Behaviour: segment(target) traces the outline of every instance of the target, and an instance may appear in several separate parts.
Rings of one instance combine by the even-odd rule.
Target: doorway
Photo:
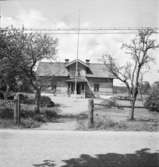
[[[74,91],[78,91],[75,93],[79,94],[83,94],[85,89],[85,87],[84,83],[78,82],[77,85],[77,90],[75,90],[75,83],[71,82],[72,83],[68,83],[68,93],[73,94],[76,92]]]

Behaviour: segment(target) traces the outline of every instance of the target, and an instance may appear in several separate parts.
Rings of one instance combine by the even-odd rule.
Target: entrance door
[[[84,93],[85,86],[84,83],[77,83],[77,92],[75,93],[80,94]],[[68,94],[74,94],[74,91],[76,91],[75,88],[75,83],[71,82],[72,83],[68,83]]]
[[[77,94],[81,94],[81,84],[79,83],[77,83]]]
[[[84,83],[77,83],[77,94],[83,94],[84,92]]]

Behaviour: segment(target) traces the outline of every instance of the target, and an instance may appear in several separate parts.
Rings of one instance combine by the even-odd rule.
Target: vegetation
[[[32,33],[27,33],[22,29],[16,29],[11,27],[0,31],[0,65],[1,63],[0,70],[0,86],[1,94],[2,92],[4,98],[7,99],[8,95],[8,94],[11,90],[16,92],[21,90],[19,89],[21,88],[24,90],[26,87],[27,91],[32,91],[34,90],[36,93],[35,100],[36,108],[36,112],[39,113],[40,111],[40,105],[41,89],[42,85],[40,85],[40,83],[37,76],[36,77],[35,69],[38,62],[45,58],[51,58],[51,59],[55,58],[57,40],[50,37],[45,34],[36,33],[30,32]],[[27,88],[25,83],[29,84]],[[29,88],[32,87],[32,90]]]
[[[45,108],[41,108],[41,113],[39,114],[35,113],[35,111],[33,110],[26,110],[22,108],[21,113],[21,122],[20,127],[23,128],[34,128],[39,127],[42,123],[49,122],[57,118],[58,117],[57,110],[56,108],[51,108],[49,109]],[[1,108],[0,111],[0,127],[3,128],[7,128],[11,127],[11,128],[15,127],[13,119],[13,110],[10,108]]]
[[[127,116],[127,111],[128,109],[107,108],[103,107],[104,108],[99,108],[95,111],[94,118],[94,126],[90,128],[88,125],[88,120],[86,119],[79,119],[77,129],[80,130],[100,130],[127,131],[159,131],[159,114],[154,112],[153,114],[145,109],[137,109],[138,113],[136,116],[136,120],[134,121],[129,120]]]
[[[54,107],[55,105],[55,103],[49,98],[51,97],[45,96],[41,96],[40,101],[40,105],[39,103],[40,107]],[[34,97],[30,97],[26,95],[21,94],[20,97],[20,102],[23,104],[35,104],[35,98]]]
[[[159,112],[159,85],[154,85],[149,96],[147,97],[145,102],[144,105],[145,107],[151,111],[155,111]]]
[[[130,44],[123,44],[121,47],[127,51],[125,52],[131,56],[131,60],[124,65],[118,65],[112,55],[106,55],[105,57],[106,59],[105,64],[113,75],[123,83],[124,83],[127,88],[129,97],[131,104],[130,120],[134,120],[134,114],[135,104],[142,80],[143,80],[143,76],[145,72],[145,68],[148,67],[150,62],[152,62],[153,58],[151,51],[159,47],[159,45],[157,44],[155,39],[153,39],[153,34],[156,32],[152,29],[147,28],[149,29],[145,29],[139,30],[138,35],[132,40]]]

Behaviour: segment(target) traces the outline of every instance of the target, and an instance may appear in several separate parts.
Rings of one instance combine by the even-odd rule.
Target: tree
[[[35,97],[36,105],[36,111],[40,113],[40,106],[41,86],[38,78],[35,71],[37,65],[39,61],[40,61],[44,58],[51,58],[51,59],[55,58],[55,50],[57,42],[57,40],[45,34],[36,33],[30,32],[32,33],[27,33],[22,29],[16,29],[12,27],[0,31],[0,62],[1,66],[0,67],[0,76],[5,83],[7,92],[8,92],[11,85],[14,79],[15,82],[24,81],[28,81],[36,92],[36,99]]]
[[[56,50],[55,50],[57,42],[57,40],[50,37],[45,34],[35,33],[27,33],[27,34],[23,31],[22,30],[21,34],[23,41],[21,41],[25,43],[24,49],[23,47],[22,52],[19,63],[20,62],[18,66],[19,68],[28,80],[36,92],[35,100],[36,104],[36,112],[39,113],[40,111],[40,105],[41,89],[41,85],[37,76],[35,70],[36,67],[38,62],[45,58],[52,59],[56,58],[55,57]]]
[[[142,94],[148,94],[151,88],[150,83],[148,81],[144,81],[140,83],[140,89]]]
[[[22,48],[16,44],[20,44],[16,41],[18,41],[18,31],[17,31],[14,29],[7,29],[3,30],[0,30],[0,70],[1,88],[1,93],[3,93],[3,96],[6,100],[8,97],[8,95],[12,88],[12,90],[14,90],[16,86],[16,78],[19,73],[19,71],[17,67],[18,63],[17,59],[21,52],[20,49]]]
[[[126,54],[129,54],[131,57],[131,61],[128,62],[124,65],[118,65],[112,55],[105,55],[105,64],[108,68],[111,73],[119,80],[126,85],[128,92],[128,93],[130,100],[131,105],[130,120],[134,120],[134,114],[135,104],[139,90],[140,85],[140,81],[143,76],[145,68],[148,67],[150,62],[153,61],[153,57],[151,51],[159,47],[159,45],[157,44],[155,39],[153,39],[153,34],[156,32],[152,29],[148,28],[140,30],[139,29],[137,36],[129,43],[131,44],[124,44],[123,43],[122,48],[126,50]]]
[[[159,112],[159,82],[157,82],[159,81],[155,82],[152,86],[151,90],[148,96],[145,101],[144,106],[151,111],[155,111]]]

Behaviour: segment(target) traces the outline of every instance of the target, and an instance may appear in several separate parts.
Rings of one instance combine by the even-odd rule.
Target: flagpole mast
[[[2,25],[1,25],[2,21],[1,20],[2,19],[2,9],[0,5],[0,29]],[[1,4],[0,4],[1,5]]]
[[[79,49],[79,41],[80,27],[80,12],[79,10],[78,23],[77,36],[77,48],[76,59],[76,63],[75,76],[75,95],[77,95],[77,84],[78,70],[78,63]]]

